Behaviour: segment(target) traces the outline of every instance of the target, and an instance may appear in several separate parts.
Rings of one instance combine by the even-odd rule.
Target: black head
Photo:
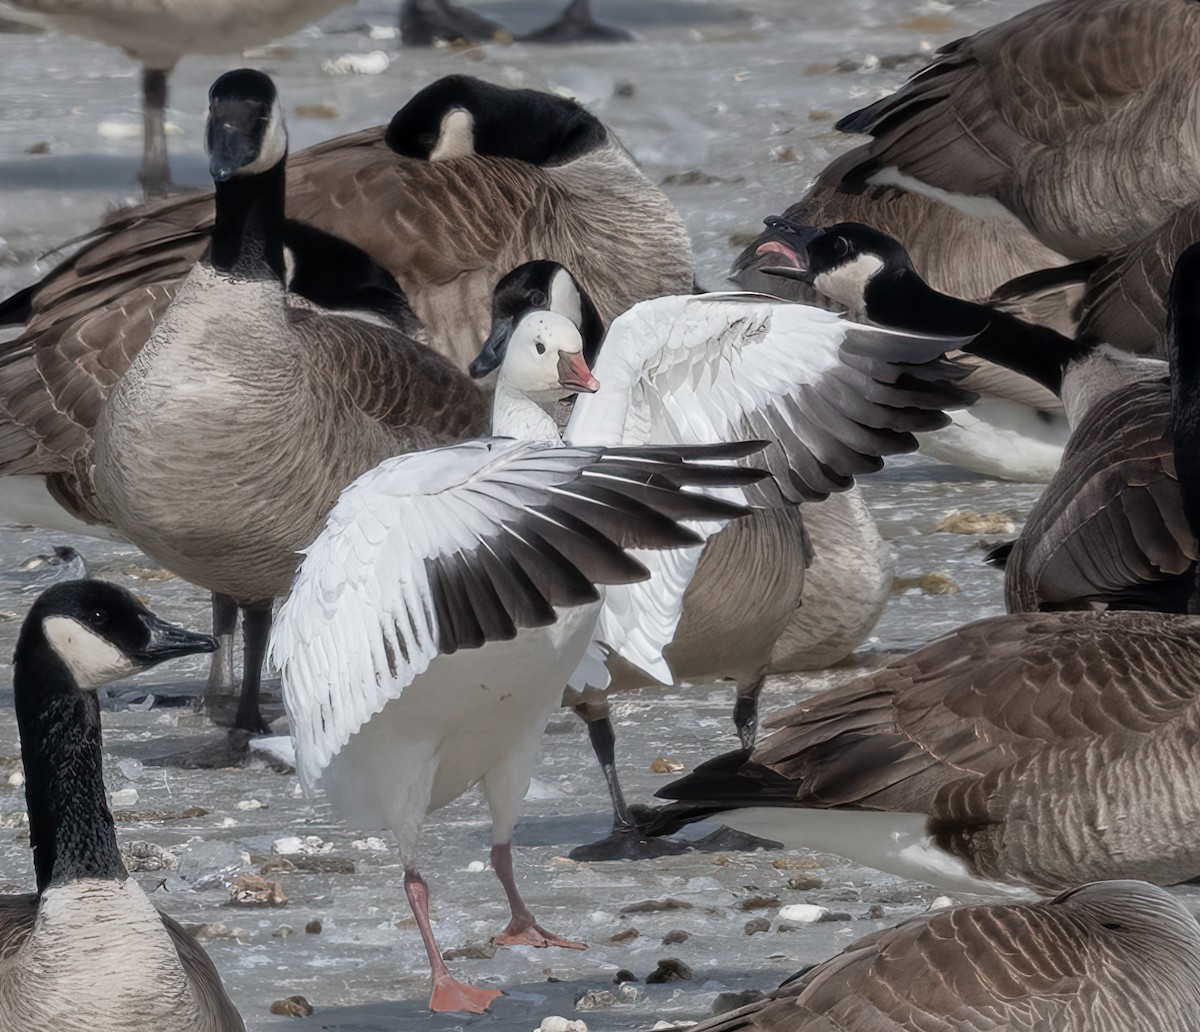
[[[159,619],[128,590],[108,582],[90,579],[63,582],[48,589],[35,601],[22,626],[13,661],[18,665],[59,662],[80,689],[88,690],[175,657],[216,650],[216,640],[209,635],[186,631]]]
[[[862,285],[880,271],[912,271],[912,264],[904,247],[887,234],[861,223],[847,222],[824,228],[808,226],[784,216],[769,216],[764,222],[768,229],[757,249],[757,255],[776,254],[780,256],[780,266],[762,269],[763,273],[804,281],[843,303],[851,303],[822,288],[822,282],[842,284],[841,294],[849,284]]]
[[[603,339],[603,324],[591,299],[564,266],[544,259],[523,264],[501,279],[494,290],[491,331],[469,371],[477,379],[504,365],[513,384],[528,393],[593,391],[599,386],[591,372]]]
[[[603,145],[608,137],[602,123],[577,102],[535,90],[505,88],[469,76],[455,75],[445,77],[418,92],[392,119],[385,138],[389,147],[403,156],[431,161],[474,155],[513,158],[541,166],[552,166],[564,163]]]
[[[240,175],[253,175],[268,171],[283,161],[287,153],[287,135],[275,85],[267,74],[251,69],[240,69],[222,74],[210,88],[206,143],[210,156],[210,173],[215,182],[221,183]]]

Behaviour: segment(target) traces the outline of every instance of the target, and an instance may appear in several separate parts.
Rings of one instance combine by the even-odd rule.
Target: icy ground
[[[639,864],[575,864],[563,855],[607,831],[609,805],[581,724],[566,712],[551,724],[516,839],[518,874],[529,903],[547,928],[590,944],[586,952],[502,949],[489,959],[457,959],[450,965],[460,977],[508,991],[487,1017],[428,1014],[425,957],[407,908],[397,856],[340,829],[323,806],[300,797],[296,778],[263,768],[199,773],[142,765],[142,761],[212,733],[205,722],[180,706],[133,711],[123,702],[105,717],[108,779],[122,843],[142,855],[165,849],[168,867],[136,875],[159,905],[185,923],[205,926],[205,943],[251,1030],[285,1026],[295,1019],[270,1015],[271,1002],[299,993],[317,1008],[304,1027],[350,1030],[487,1028],[527,1032],[552,1013],[585,1020],[593,1032],[705,1017],[721,992],[766,988],[871,931],[924,910],[940,893],[815,853],[696,853]],[[203,186],[201,135],[207,86],[218,72],[244,59],[275,75],[288,108],[293,149],[388,118],[412,91],[443,73],[466,72],[508,83],[558,87],[576,94],[613,127],[689,221],[703,282],[714,286],[761,218],[799,197],[810,176],[847,142],[831,130],[836,116],[895,87],[929,48],[1029,6],[1019,0],[949,6],[905,0],[658,0],[595,0],[600,19],[632,27],[642,39],[629,47],[560,49],[490,46],[469,52],[397,53],[395,40],[336,30],[393,25],[395,0],[369,0],[250,58],[188,58],[173,75],[171,119],[182,131],[170,141],[177,179]],[[139,124],[139,73],[120,53],[73,38],[0,35],[4,119],[0,123],[0,290],[22,287],[51,263],[33,261],[49,247],[88,228],[111,206],[132,200],[141,144],[115,126]],[[902,587],[853,665],[817,677],[774,679],[763,697],[767,713],[962,623],[1002,611],[1001,576],[981,563],[984,549],[1010,535],[935,533],[935,525],[954,508],[1022,517],[1038,488],[997,483],[920,459],[905,459],[865,484],[874,513],[895,548],[899,578],[941,573],[961,590],[943,595]],[[203,629],[209,620],[206,595],[152,567],[133,548],[18,529],[0,530],[0,892],[28,891],[32,884],[7,662],[27,600],[16,566],[55,543],[72,543],[87,556],[94,574],[132,586],[164,617]],[[671,776],[649,772],[656,757],[689,766],[733,746],[730,688],[719,685],[626,695],[615,706],[621,772],[630,798],[644,801]],[[488,821],[482,797],[472,794],[430,818],[422,844],[436,930],[444,950],[484,944],[508,919],[499,885],[487,869]],[[287,903],[267,908],[232,907],[227,883],[239,873],[263,873],[280,884]],[[519,30],[546,20],[560,0],[502,0],[474,5]],[[322,61],[378,49],[392,54],[391,67],[378,76],[326,74]],[[817,903],[844,918],[783,930],[777,911],[793,903]],[[691,980],[644,985],[663,958],[678,958],[693,970]],[[155,670],[145,680],[196,683],[204,668],[199,660]],[[280,857],[272,844],[295,837],[313,853]],[[613,977],[623,968],[641,979],[621,996]],[[589,991],[604,1008],[577,1011],[576,998]],[[768,919],[770,931],[747,935],[748,921]]]

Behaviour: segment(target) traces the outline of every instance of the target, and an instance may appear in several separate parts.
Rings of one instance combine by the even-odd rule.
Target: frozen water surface
[[[155,869],[136,875],[159,905],[186,923],[206,926],[206,944],[251,1030],[286,1025],[293,1019],[269,1015],[271,1001],[301,993],[318,1009],[310,1024],[331,1030],[464,1027],[533,1030],[547,1014],[585,1019],[592,1030],[647,1028],[656,1020],[704,1017],[721,991],[771,987],[795,969],[825,958],[858,936],[927,908],[939,892],[814,853],[695,853],[638,864],[577,864],[563,858],[569,848],[607,832],[608,802],[581,724],[566,712],[552,722],[516,839],[518,872],[527,898],[545,927],[589,944],[588,952],[500,949],[492,959],[453,960],[458,976],[507,990],[488,1017],[436,1016],[425,1011],[427,965],[404,898],[398,857],[339,827],[323,805],[300,798],[296,779],[265,768],[196,773],[135,763],[212,733],[189,709],[156,707],[105,713],[109,791],[136,789],[137,802],[119,816],[118,837]],[[909,0],[846,0],[840,3],[769,0],[595,0],[598,18],[636,30],[640,42],[622,47],[541,48],[493,45],[471,51],[395,52],[395,41],[371,39],[360,27],[393,25],[396,3],[368,0],[250,58],[186,58],[173,75],[170,118],[181,131],[169,141],[177,180],[204,186],[201,134],[208,83],[233,63],[254,62],[276,77],[288,112],[293,149],[387,119],[413,91],[443,73],[466,72],[508,84],[558,88],[576,95],[613,127],[685,216],[694,239],[701,282],[719,287],[730,261],[762,219],[800,196],[811,176],[848,142],[831,129],[837,115],[887,92],[918,65],[917,54],[1030,6],[1022,0],[953,6]],[[134,64],[112,49],[64,36],[0,36],[7,116],[0,125],[0,289],[22,287],[52,263],[36,257],[135,197],[141,141],[97,133],[100,123],[139,123],[140,77]],[[865,483],[869,501],[896,554],[899,577],[943,573],[961,590],[938,596],[903,588],[851,665],[818,676],[773,679],[764,694],[767,711],[839,681],[965,621],[1002,612],[1001,575],[983,565],[980,536],[933,532],[938,521],[955,508],[1024,516],[1038,488],[994,482],[919,458],[907,458]],[[730,688],[717,685],[625,695],[615,704],[619,761],[629,797],[644,801],[670,777],[648,770],[658,755],[690,765],[733,746]],[[422,843],[436,930],[444,950],[486,942],[508,919],[502,893],[486,862],[489,826],[483,798],[473,793],[432,817]],[[132,586],[169,620],[207,627],[208,596],[157,569],[132,548],[21,529],[0,529],[0,574],[60,542],[84,552],[95,574]],[[27,599],[15,574],[0,581],[0,892],[33,887],[22,790],[9,779],[20,769],[8,661]],[[614,974],[624,967],[643,980],[667,956],[691,966],[693,980],[646,986],[607,1009],[576,1011],[575,999],[587,990],[615,991]],[[265,866],[287,896],[285,906],[260,909],[230,907],[227,879]],[[546,20],[561,0],[500,0],[472,5],[519,31]],[[390,68],[376,76],[325,74],[321,62],[378,49],[393,52]],[[780,907],[812,903],[849,917],[779,930]],[[150,673],[150,682],[199,680],[204,662],[193,660]],[[310,837],[309,854],[272,855],[276,839]],[[630,903],[679,900],[678,909],[621,914]],[[772,930],[748,936],[743,926],[761,916]],[[688,932],[684,941],[663,945],[666,933]]]

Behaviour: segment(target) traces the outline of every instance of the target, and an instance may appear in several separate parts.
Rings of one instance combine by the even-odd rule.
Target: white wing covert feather
[[[593,370],[602,387],[597,393],[578,397],[563,439],[573,445],[701,444],[750,439],[769,440],[766,461],[778,484],[751,487],[744,497],[765,504],[817,499],[852,485],[854,475],[879,469],[882,455],[914,450],[918,444],[911,431],[938,429],[949,421],[940,409],[968,403],[972,396],[952,384],[966,373],[941,356],[964,343],[957,339],[927,337],[854,325],[835,313],[745,292],[659,298],[639,303],[612,322]],[[652,579],[609,589],[600,619],[598,636],[624,658],[666,684],[672,679],[661,652],[673,639],[682,611],[683,596],[703,552],[698,548],[638,555]],[[692,528],[707,538],[719,525]]]
[[[664,483],[743,484],[763,474],[680,460],[680,450],[632,454],[600,449],[555,448],[544,443],[486,439],[390,458],[346,487],[327,519],[326,527],[307,550],[291,594],[279,611],[272,633],[271,658],[282,674],[285,700],[296,744],[297,770],[307,787],[313,786],[331,759],[371,717],[423,673],[437,655],[515,637],[519,629],[554,623],[557,608],[594,602],[601,597],[595,585],[620,583],[646,576],[644,568],[626,554],[629,546],[674,547],[697,540],[676,519],[709,520],[746,511],[712,497],[664,489]]]

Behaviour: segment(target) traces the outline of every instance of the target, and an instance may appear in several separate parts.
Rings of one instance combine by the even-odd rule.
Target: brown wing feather
[[[924,915],[860,939],[836,956],[788,980],[768,998],[696,1026],[695,1032],[848,1032],[893,1032],[955,1028],[983,1032],[1052,1029],[1062,1032],[1113,1032],[1138,1027],[1189,1029],[1200,994],[1200,939],[1194,920],[1166,893],[1139,882],[1095,883],[1043,902],[963,907]]]
[[[1200,658],[1200,629],[1185,617],[1135,613],[1010,615],[967,625],[875,673],[774,715],[764,727],[778,729],[755,750],[751,762],[787,780],[794,801],[809,805],[852,806],[930,813],[941,787],[962,780],[971,782],[1023,759],[1079,741],[1093,741],[1112,734],[1148,732],[1171,721],[1194,702]],[[1157,671],[1153,678],[1137,673],[1146,668]]]
[[[1200,8],[1188,0],[1061,0],[1040,6],[942,49],[936,61],[892,95],[842,120],[838,127],[875,137],[843,181],[850,187],[891,166],[930,185],[959,194],[993,197],[1037,231],[1043,242],[1073,257],[1085,258],[1133,243],[1196,194],[1195,159],[1178,160],[1178,150],[1163,151],[1178,144],[1178,122],[1190,108],[1196,77],[1193,57],[1200,45]],[[1107,201],[1122,198],[1119,213]]]
[[[1079,608],[1095,600],[1120,607],[1180,609],[1187,593],[1178,590],[1179,577],[1191,570],[1200,552],[1185,515],[1174,462],[1170,387],[1165,380],[1132,384],[1092,408],[1073,433],[1059,470],[1035,505],[1006,563],[1005,601],[1012,613],[1045,608]]]

